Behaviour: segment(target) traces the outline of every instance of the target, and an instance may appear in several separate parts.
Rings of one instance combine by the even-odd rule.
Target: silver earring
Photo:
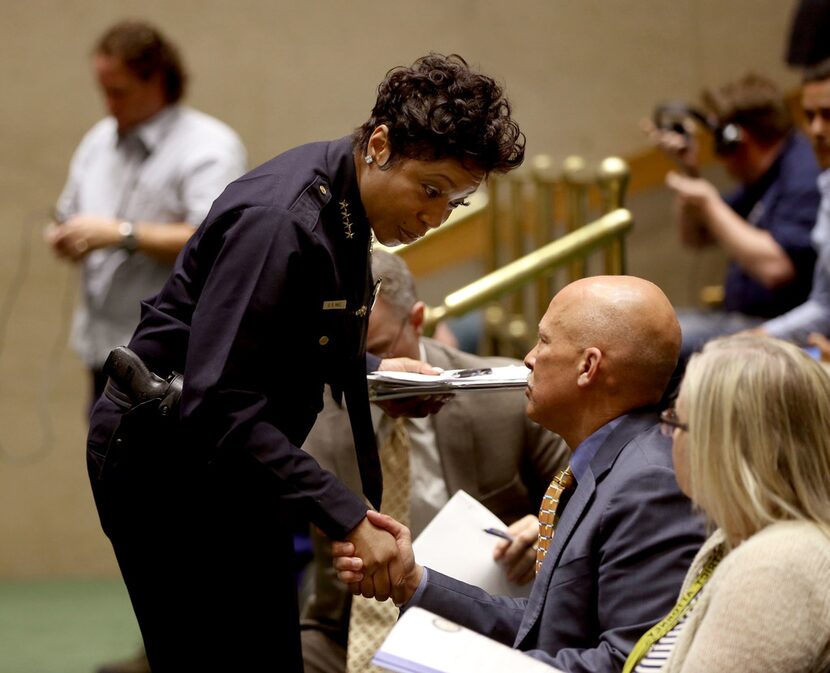
[[[364,160],[367,165],[371,165],[374,161],[373,157],[369,155],[364,156]]]

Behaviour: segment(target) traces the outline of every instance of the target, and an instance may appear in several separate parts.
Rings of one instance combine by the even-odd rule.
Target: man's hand
[[[49,224],[44,232],[44,239],[58,257],[77,262],[81,260],[91,251],[100,248],[118,245],[122,238],[119,228],[119,222],[113,218],[82,215],[78,215],[68,219],[60,225]]]
[[[685,120],[684,125],[685,133],[679,133],[675,131],[660,129],[650,119],[641,119],[640,128],[648,137],[650,142],[661,150],[674,161],[683,173],[690,176],[699,176],[699,152],[696,137],[697,128],[693,121],[689,119]]]
[[[370,522],[368,516],[371,512],[346,536],[347,543],[333,543],[333,554],[335,545],[350,544],[352,551],[352,555],[357,557],[360,562],[361,579],[347,581],[353,594],[362,594],[367,597],[376,597],[383,602],[391,595],[392,582],[399,582],[402,574],[401,565],[398,559],[398,545],[392,534]]]
[[[686,176],[672,171],[667,174],[665,181],[668,187],[674,191],[683,206],[696,209],[705,214],[706,209],[721,199],[715,187],[708,181],[702,178],[697,178]]]
[[[535,576],[536,551],[535,547],[539,534],[539,525],[538,518],[533,515],[526,515],[507,528],[507,533],[513,537],[513,541],[501,540],[497,542],[493,552],[493,559],[501,563],[509,580],[521,585],[529,583]]]
[[[423,568],[416,564],[412,548],[411,531],[391,517],[369,510],[366,518],[358,527],[364,523],[393,535],[397,551],[397,558],[389,566],[391,582],[391,595],[396,605],[402,605],[410,599],[417,589],[423,573]],[[349,585],[353,594],[361,594],[366,597],[374,597],[381,602],[389,598],[390,592],[378,591],[378,583],[370,581],[368,564],[350,537],[348,542],[334,542],[332,546],[333,564],[340,580]]]
[[[379,367],[379,371],[392,371],[416,373],[427,375],[439,375],[444,371],[425,362],[405,357],[398,358],[388,358],[381,360]]]
[[[440,395],[429,395],[400,398],[375,402],[389,417],[396,418],[401,416],[412,417],[424,417],[438,412],[452,395],[444,394]],[[395,371],[416,373],[436,376],[442,373],[442,369],[433,367],[427,363],[409,358],[388,358],[381,361],[378,371]]]

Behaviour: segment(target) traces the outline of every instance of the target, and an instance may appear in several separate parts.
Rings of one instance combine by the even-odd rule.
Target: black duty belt
[[[138,355],[126,347],[120,346],[111,351],[102,370],[109,377],[104,393],[110,400],[122,409],[129,410],[143,403],[154,400],[159,400],[158,413],[162,416],[171,416],[177,411],[182,392],[183,376],[175,372],[165,379],[151,372]],[[371,419],[366,401],[368,397],[366,378],[358,373],[353,379],[357,384],[346,386],[347,405],[355,441],[357,461],[364,493],[375,508],[379,510],[382,496],[382,474]]]

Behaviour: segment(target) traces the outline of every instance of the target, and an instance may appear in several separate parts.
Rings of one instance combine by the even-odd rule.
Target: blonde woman
[[[623,673],[651,671],[680,672],[817,672],[830,670],[830,378],[820,364],[789,343],[762,337],[741,335],[714,340],[689,362],[676,406],[663,414],[664,429],[673,436],[673,456],[678,484],[718,528],[698,553],[687,576],[674,611],[641,639],[626,663]]]

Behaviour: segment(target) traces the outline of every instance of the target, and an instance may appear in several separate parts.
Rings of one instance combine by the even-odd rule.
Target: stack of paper
[[[402,397],[455,392],[462,390],[484,390],[522,388],[526,386],[529,369],[522,365],[510,365],[506,366],[480,369],[447,370],[439,375],[427,375],[407,372],[377,371],[368,375],[370,399],[381,400]]]
[[[519,585],[507,579],[504,567],[493,559],[493,550],[499,539],[485,532],[488,527],[503,530],[507,527],[495,514],[463,490],[458,490],[413,542],[413,550],[418,563],[447,575],[484,589],[491,594],[528,597],[532,584]]]
[[[414,607],[407,610],[396,624],[371,662],[382,668],[400,673],[562,673],[559,670],[510,647],[446,620],[420,608]]]

